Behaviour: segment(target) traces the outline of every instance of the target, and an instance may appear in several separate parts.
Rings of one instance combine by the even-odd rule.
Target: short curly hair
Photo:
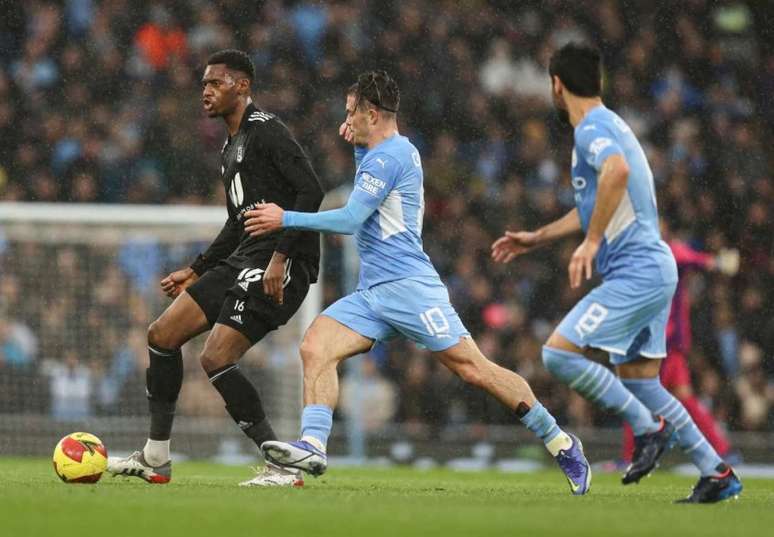
[[[214,53],[207,59],[207,65],[224,64],[227,68],[244,73],[250,81],[251,86],[255,78],[255,68],[253,63],[249,56],[244,52],[236,49],[225,49]]]

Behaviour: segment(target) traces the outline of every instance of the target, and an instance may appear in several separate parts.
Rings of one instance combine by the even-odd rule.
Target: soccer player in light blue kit
[[[632,425],[636,436],[634,458],[623,479],[624,484],[636,482],[653,470],[676,430],[677,443],[690,455],[702,476],[685,503],[711,503],[739,495],[742,488],[740,480],[705,439],[681,403],[662,386],[659,377],[660,362],[666,355],[666,325],[677,280],[677,269],[672,253],[660,236],[654,182],[646,157],[629,126],[601,102],[601,58],[596,48],[571,43],[554,53],[550,63],[553,100],[560,117],[574,128],[575,145],[572,156],[572,183],[577,207],[562,218],[534,232],[508,232],[492,245],[492,256],[496,262],[506,262],[533,249],[582,230],[587,236],[572,256],[568,270],[572,289],[591,277],[594,258],[603,283],[587,294],[563,319],[543,348],[543,362],[550,372],[592,402],[618,413]],[[584,353],[590,346],[608,352],[620,380],[604,367],[585,358]]]
[[[479,350],[450,303],[447,290],[422,247],[421,233],[424,209],[422,167],[419,153],[409,140],[398,132],[396,117],[399,105],[399,90],[394,80],[382,70],[362,74],[346,95],[346,121],[340,126],[340,134],[356,146],[356,173],[354,190],[345,207],[318,213],[286,211],[273,204],[262,205],[247,214],[246,231],[258,235],[285,227],[343,234],[356,234],[361,263],[358,290],[329,306],[313,323],[305,334],[301,349],[304,371],[304,404],[300,440],[295,442],[265,442],[261,448],[267,460],[287,468],[297,468],[318,476],[327,469],[326,443],[332,427],[332,414],[338,398],[337,366],[344,359],[368,351],[376,342],[402,335],[432,351],[434,357],[467,382],[484,389],[512,410],[528,428],[540,437],[567,477],[573,495],[585,494],[590,488],[591,471],[578,439],[560,429],[551,415],[536,399],[526,381],[518,375],[491,362]]]

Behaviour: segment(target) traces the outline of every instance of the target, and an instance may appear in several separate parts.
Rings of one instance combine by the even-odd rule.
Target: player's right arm
[[[508,231],[493,243],[491,256],[494,261],[500,263],[508,263],[516,257],[540,247],[576,233],[582,229],[578,212],[575,207],[561,218],[535,231],[522,231],[516,232]]]
[[[160,285],[164,293],[171,298],[175,298],[184,290],[195,282],[201,275],[232,253],[239,243],[239,229],[229,216],[217,237],[206,251],[198,256],[190,266],[171,273],[161,281]]]
[[[345,206],[338,209],[314,213],[291,211],[285,211],[273,204],[260,205],[253,210],[246,212],[245,229],[251,236],[257,236],[282,228],[302,229],[335,234],[354,234],[378,208],[392,189],[399,174],[399,163],[392,157],[380,152],[378,160],[374,154],[364,161],[356,173],[355,187]]]

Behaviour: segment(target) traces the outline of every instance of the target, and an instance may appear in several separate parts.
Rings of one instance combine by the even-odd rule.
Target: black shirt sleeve
[[[229,216],[220,232],[206,251],[198,256],[191,266],[195,273],[200,276],[213,267],[221,260],[229,256],[235,250],[239,243],[239,228],[232,217]]]
[[[272,162],[279,172],[288,182],[296,194],[294,204],[290,210],[302,212],[314,212],[318,211],[324,195],[319,179],[313,169],[310,160],[303,150],[284,125],[280,124],[281,131],[274,136],[267,137],[266,144]],[[294,251],[294,245],[305,233],[301,230],[295,230],[285,229],[275,250],[288,256]]]

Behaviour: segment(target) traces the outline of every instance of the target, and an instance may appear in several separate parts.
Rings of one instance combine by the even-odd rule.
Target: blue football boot
[[[572,445],[567,450],[560,450],[555,459],[567,478],[573,495],[585,495],[590,489],[592,476],[591,467],[584,454],[582,444],[579,438],[574,435],[568,433],[572,440]]]
[[[303,440],[293,441],[294,442],[266,441],[261,446],[261,450],[266,460],[283,468],[292,468],[304,471],[316,477],[321,475],[327,470],[327,455],[310,443]]]

